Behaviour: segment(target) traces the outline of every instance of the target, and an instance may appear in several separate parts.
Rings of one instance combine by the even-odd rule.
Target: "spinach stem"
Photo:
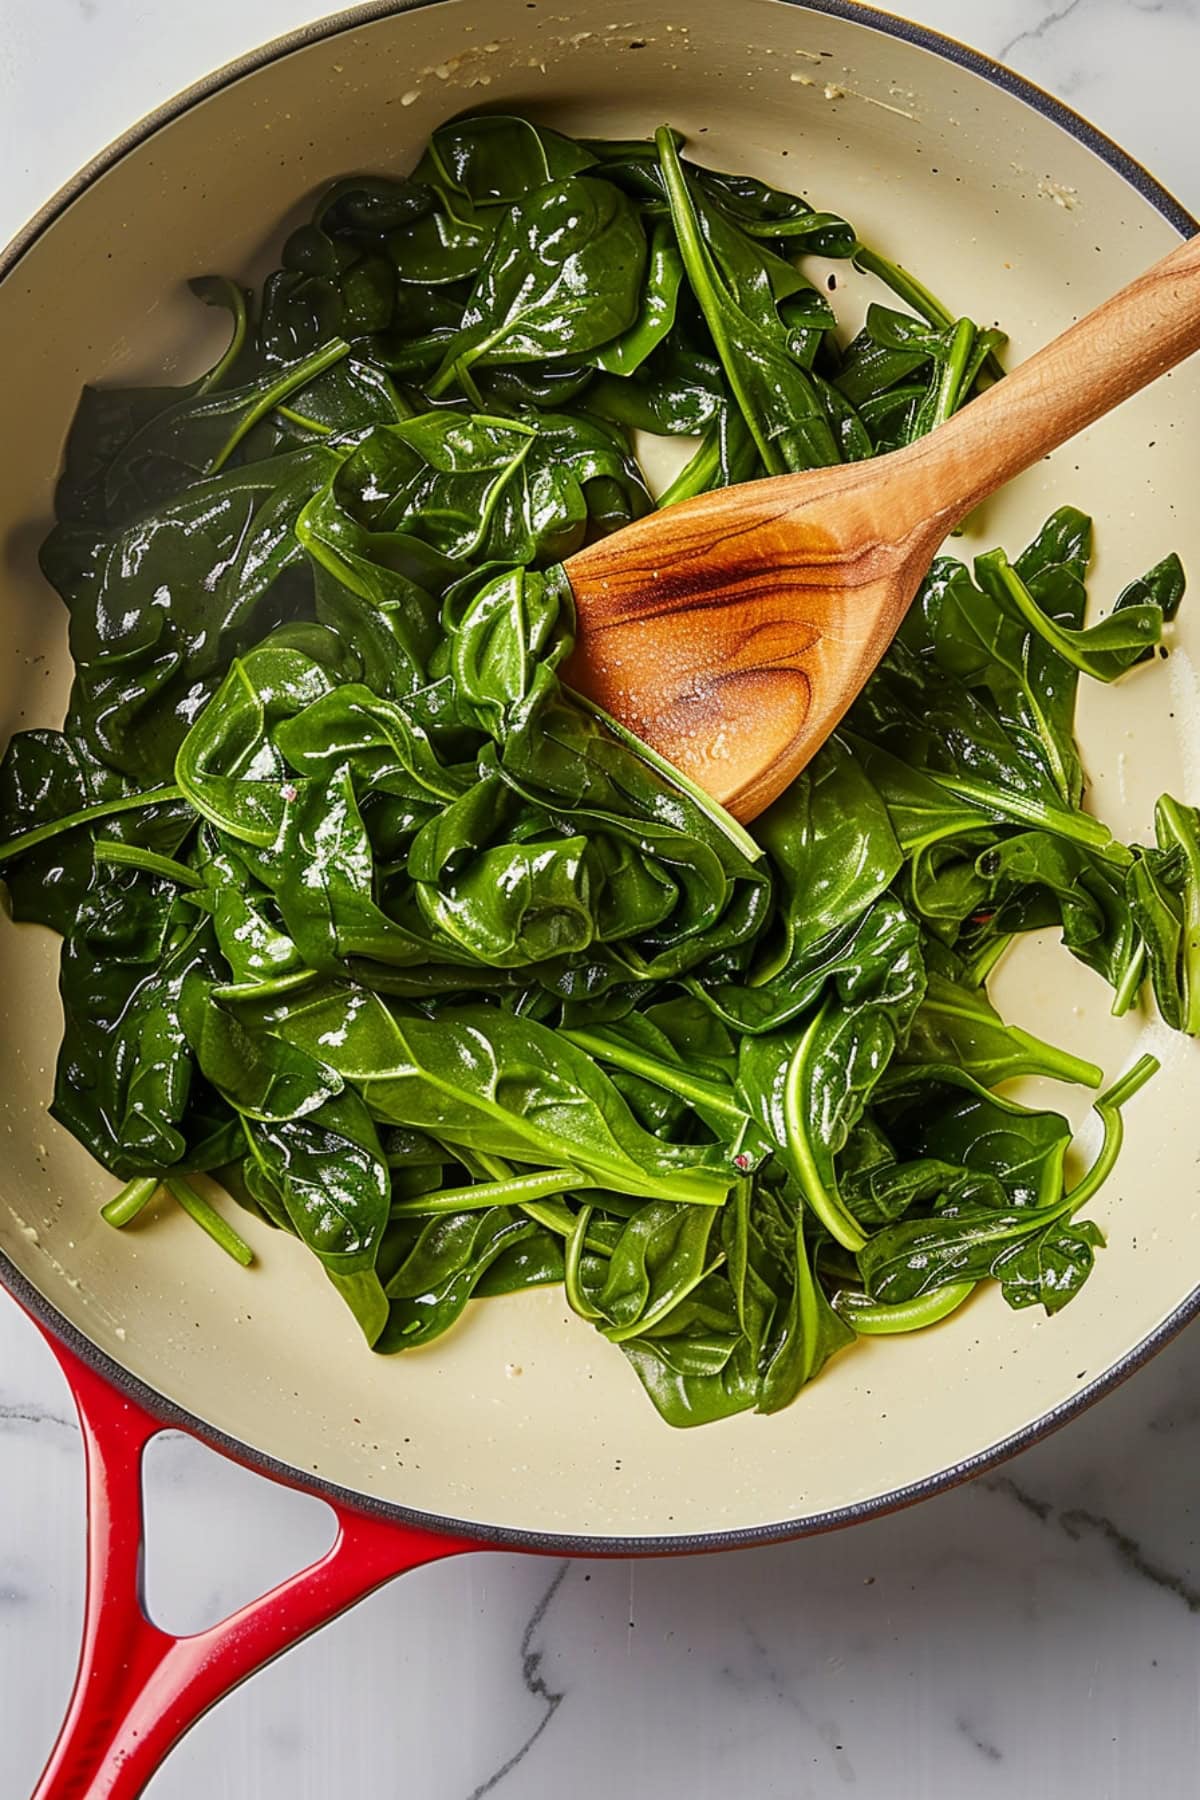
[[[963,399],[963,384],[976,338],[976,327],[970,319],[959,319],[955,327],[949,354],[937,388],[937,396],[932,415],[931,430],[946,422],[958,408]]]
[[[584,1319],[594,1322],[603,1319],[603,1314],[588,1298],[582,1282],[582,1260],[588,1230],[594,1209],[591,1204],[583,1204],[577,1216],[574,1227],[567,1240],[564,1253],[564,1288],[568,1303],[574,1312]]]
[[[719,432],[715,425],[709,425],[697,450],[659,497],[657,503],[658,509],[663,509],[684,499],[691,498],[710,490],[716,482],[721,469]]]
[[[1112,1171],[1120,1152],[1124,1135],[1123,1107],[1159,1070],[1161,1066],[1157,1058],[1147,1054],[1139,1058],[1125,1074],[1094,1102],[1094,1109],[1103,1123],[1103,1137],[1100,1149],[1091,1166],[1072,1189],[1066,1194],[1059,1210],[1072,1215],[1094,1196]]]
[[[624,744],[635,751],[654,769],[701,808],[708,820],[720,829],[742,856],[755,863],[763,858],[763,849],[743,826],[716,801],[688,777],[588,697],[564,684],[564,690],[572,701],[601,722]]]
[[[1028,625],[1068,664],[1093,678],[1108,683],[1125,671],[1114,663],[1111,667],[1079,647],[1080,640],[1086,638],[1086,633],[1062,627],[1040,607],[1019,574],[1001,554],[994,553],[986,560],[991,564],[995,577]]]
[[[484,411],[484,403],[478,387],[470,373],[470,361],[464,357],[455,366],[455,374],[464,395],[475,412],[481,415]]]
[[[476,360],[487,353],[504,334],[507,326],[503,325],[482,340],[478,344],[444,360],[426,385],[426,391],[431,399],[439,397],[456,381],[465,396],[470,400],[479,401],[478,388],[468,373],[471,360]]]
[[[530,1199],[527,1194],[517,1202],[521,1210],[557,1235],[568,1239],[574,1230],[577,1215],[564,1203],[549,1199]],[[510,1184],[516,1179],[511,1164],[506,1160],[487,1151],[459,1152],[467,1167],[482,1169],[497,1185]],[[573,1177],[572,1181],[563,1185],[575,1188],[588,1188],[597,1184],[569,1170]],[[593,1238],[588,1245],[595,1253],[607,1256],[610,1252],[602,1241]],[[593,1208],[589,1206],[587,1210],[590,1219]]]
[[[1146,940],[1140,936],[1123,969],[1119,983],[1115,991],[1111,1009],[1112,1017],[1123,1017],[1136,1001],[1145,978],[1146,950]]]
[[[808,1119],[802,1089],[808,1058],[828,1011],[827,1001],[817,1012],[804,1033],[793,1054],[785,1079],[784,1108],[787,1144],[795,1160],[807,1203],[819,1221],[836,1241],[851,1252],[859,1252],[867,1242],[866,1234],[845,1207],[835,1190],[824,1182],[817,1164],[808,1128]]]
[[[672,220],[688,280],[713,339],[724,373],[768,474],[785,473],[785,465],[774,442],[763,433],[757,411],[746,394],[726,324],[711,258],[702,238],[672,132],[663,126],[655,133],[655,143],[668,194]]]
[[[1014,940],[1014,933],[1002,933],[989,940],[972,958],[963,971],[964,979],[968,985],[984,986],[988,978]]]
[[[1042,801],[987,782],[935,771],[932,777],[942,787],[991,811],[1040,828],[1058,836],[1080,843],[1093,850],[1105,860],[1119,867],[1128,867],[1133,858],[1127,847],[1114,839],[1111,831],[1103,822],[1079,810],[1069,811],[1051,806]]]
[[[119,814],[181,799],[183,795],[180,787],[174,784],[169,785],[89,806],[47,822],[0,845],[0,863],[24,854],[61,833]]]
[[[624,1042],[607,1038],[601,1032],[563,1028],[560,1035],[599,1060],[638,1076],[689,1101],[698,1108],[704,1108],[740,1122],[747,1118],[746,1110],[734,1097],[731,1089],[723,1092],[719,1084],[688,1074],[685,1070],[662,1062]]]
[[[894,293],[930,324],[941,330],[948,330],[954,322],[952,315],[930,290],[906,269],[860,242],[855,248],[852,259],[855,267],[878,278]]]
[[[335,338],[299,362],[283,370],[275,381],[259,395],[241,416],[223,445],[207,466],[206,475],[212,476],[218,473],[237,447],[260,420],[290,394],[305,386],[350,353],[350,345],[343,339]]]
[[[213,1240],[224,1252],[243,1267],[249,1267],[254,1261],[254,1253],[250,1246],[210,1203],[206,1200],[185,1180],[180,1177],[167,1175],[162,1183],[180,1206]]]
[[[237,361],[245,342],[248,325],[247,295],[240,285],[224,276],[192,278],[188,285],[193,294],[210,306],[226,305],[234,322],[229,343],[219,360],[198,385],[197,393],[205,394],[217,388]]]
[[[1190,822],[1187,815],[1193,809],[1181,807],[1170,795],[1162,795],[1156,806],[1156,822],[1161,843],[1172,843],[1182,854],[1187,872],[1181,903],[1183,929],[1181,943],[1181,994],[1183,1002],[1182,1030],[1192,1036],[1200,1034],[1200,841],[1195,824]]]
[[[398,1217],[482,1210],[499,1205],[522,1205],[568,1191],[596,1186],[592,1178],[572,1168],[558,1168],[525,1175],[509,1175],[497,1180],[441,1190],[393,1204],[392,1217]]]
[[[172,880],[182,886],[195,889],[204,886],[202,878],[190,867],[164,855],[115,840],[100,840],[95,844],[94,855],[96,861],[108,865],[131,867]]]
[[[1099,1111],[1104,1108],[1118,1109],[1126,1104],[1161,1068],[1159,1060],[1151,1054],[1143,1054],[1111,1087],[1094,1102],[1095,1110]]]
[[[297,970],[259,981],[237,982],[215,986],[212,991],[212,997],[219,1001],[261,1000],[292,992],[319,979],[318,972],[307,968]]]
[[[565,1203],[551,1198],[541,1200],[521,1201],[519,1209],[532,1219],[557,1235],[564,1238],[568,1237],[574,1225],[575,1215]]]
[[[860,242],[853,251],[852,264],[862,272],[872,274],[930,324],[941,330],[948,330],[955,322],[952,314],[929,289],[907,270]],[[990,351],[982,364],[994,381],[1003,378],[1005,369],[994,351]]]
[[[284,419],[302,428],[322,436],[333,436],[333,428],[311,418],[284,404],[278,404],[274,410]]]
[[[833,1307],[858,1335],[871,1336],[896,1335],[926,1328],[946,1318],[964,1304],[978,1285],[974,1280],[945,1284],[913,1299],[896,1303],[877,1302],[857,1290],[840,1290],[833,1296]]]
[[[121,1229],[138,1217],[158,1192],[162,1184],[159,1176],[137,1177],[129,1181],[114,1198],[101,1208],[101,1217],[111,1226]]]
[[[521,1210],[557,1237],[568,1238],[576,1226],[576,1215],[564,1201],[555,1201],[548,1195],[543,1199],[529,1199],[529,1194],[516,1201]],[[468,1167],[482,1168],[497,1183],[510,1185],[519,1178],[513,1173],[513,1166],[501,1156],[493,1156],[489,1150],[458,1152]],[[573,1179],[564,1185],[573,1188],[594,1188],[595,1183],[571,1170],[566,1171]],[[608,1247],[593,1239],[589,1247],[602,1256],[608,1255]],[[588,1206],[588,1220],[594,1210]]]

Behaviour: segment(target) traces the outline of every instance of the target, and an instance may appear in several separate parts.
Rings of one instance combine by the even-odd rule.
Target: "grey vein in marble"
[[[997,53],[999,60],[1005,61],[1022,45],[1044,38],[1053,28],[1067,20],[1081,7],[1085,0],[1066,0],[1066,4],[1049,11],[1046,16],[1035,24],[1019,31],[1000,47]]]
[[[44,1408],[25,1404],[0,1402],[0,1432],[7,1430],[19,1430],[25,1426],[40,1427],[46,1426],[60,1430],[78,1434],[79,1426],[76,1418]]]
[[[1134,12],[1149,15],[1172,15],[1187,19],[1194,19],[1197,15],[1197,0],[1128,0]]]
[[[741,1627],[751,1647],[758,1666],[757,1681],[765,1681],[775,1698],[802,1721],[817,1737],[831,1758],[833,1767],[839,1779],[847,1785],[854,1785],[858,1779],[843,1740],[847,1734],[832,1720],[815,1718],[803,1698],[799,1686],[780,1672],[766,1644],[748,1620],[742,1620]]]
[[[955,1729],[986,1762],[997,1763],[1003,1761],[1003,1753],[999,1747],[978,1732],[965,1716],[959,1715],[955,1717]]]
[[[520,1640],[521,1680],[527,1693],[545,1706],[544,1715],[519,1748],[502,1765],[471,1791],[468,1800],[481,1800],[496,1789],[520,1764],[551,1723],[566,1696],[566,1690],[552,1690],[542,1673],[544,1651],[534,1648],[534,1641],[572,1565],[565,1560],[559,1567],[528,1620]]]
[[[1172,1594],[1182,1602],[1191,1613],[1200,1613],[1200,1587],[1147,1555],[1139,1541],[1108,1517],[1084,1507],[1057,1508],[1053,1503],[1030,1493],[1008,1475],[983,1478],[980,1485],[989,1492],[1009,1496],[1042,1524],[1055,1523],[1074,1543],[1094,1535],[1111,1548],[1118,1559],[1131,1573]]]

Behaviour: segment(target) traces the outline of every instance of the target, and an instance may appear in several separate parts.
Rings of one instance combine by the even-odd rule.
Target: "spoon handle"
[[[976,504],[1200,348],[1200,235],[1189,239],[994,385],[934,434],[907,450],[915,492],[911,496],[926,517],[950,515],[961,518]]]

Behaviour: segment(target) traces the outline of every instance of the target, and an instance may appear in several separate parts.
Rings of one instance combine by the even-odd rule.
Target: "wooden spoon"
[[[874,460],[759,480],[678,503],[582,550],[566,564],[578,611],[578,639],[565,678],[746,821],[757,815],[785,788],[838,723],[887,648],[944,538],[980,501],[1200,347],[1200,242],[1197,235],[971,403],[927,438]]]

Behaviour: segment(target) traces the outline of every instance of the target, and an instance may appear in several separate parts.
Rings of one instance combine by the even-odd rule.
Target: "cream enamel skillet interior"
[[[1103,985],[1059,951],[1027,943],[1005,966],[996,991],[1009,1017],[1119,1071],[1146,1039],[1164,1068],[1129,1110],[1125,1155],[1094,1209],[1111,1242],[1083,1296],[1056,1320],[1011,1311],[989,1290],[946,1326],[842,1355],[787,1413],[675,1433],[658,1421],[627,1366],[550,1290],[485,1305],[433,1349],[390,1360],[370,1356],[319,1268],[299,1245],[245,1220],[259,1267],[240,1272],[179,1216],[119,1237],[96,1216],[115,1185],[45,1114],[58,1039],[57,942],[35,928],[0,928],[1,1275],[58,1330],[136,1383],[157,1411],[298,1475],[484,1537],[605,1549],[696,1547],[806,1531],[931,1491],[1047,1428],[1131,1368],[1196,1309],[1200,1247],[1195,1047],[1135,1018],[1112,1022]],[[276,46],[187,95],[86,172],[9,253],[0,292],[0,355],[6,415],[0,532],[5,562],[1,704],[5,730],[59,721],[68,678],[63,613],[35,569],[67,426],[84,382],[188,377],[178,346],[205,361],[183,279],[209,270],[257,276],[321,186],[340,173],[405,170],[436,123],[468,106],[504,107],[578,134],[644,136],[665,119],[685,131],[690,154],[804,192],[918,271],[958,311],[1005,324],[1019,359],[1170,248],[1191,222],[1138,168],[1037,91],[918,29],[848,6],[697,0],[682,9],[647,0],[633,18],[557,0],[445,0],[408,11],[351,14]],[[1200,529],[1193,500],[1200,461],[1200,362],[1193,361],[1014,486],[979,521],[978,542],[1019,548],[1055,505],[1073,501],[1097,516],[1102,587],[1117,586],[1173,546],[1200,580]],[[1200,608],[1184,606],[1175,653],[1156,677],[1082,696],[1082,733],[1095,806],[1123,836],[1143,832],[1162,789],[1200,798],[1200,698],[1190,658],[1200,644]]]

